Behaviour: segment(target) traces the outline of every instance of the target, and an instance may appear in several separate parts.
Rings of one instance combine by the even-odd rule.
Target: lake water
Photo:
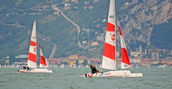
[[[89,68],[51,68],[54,72],[55,73],[49,74],[32,74],[18,73],[17,70],[19,69],[15,68],[1,68],[0,71],[0,89],[172,89],[172,69],[167,67],[167,68],[146,67],[143,67],[139,68],[135,68],[130,71],[135,72],[140,72],[144,74],[144,77],[138,78],[111,78],[80,78],[79,76],[89,72]]]

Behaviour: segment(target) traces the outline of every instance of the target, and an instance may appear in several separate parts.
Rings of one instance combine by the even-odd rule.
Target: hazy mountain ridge
[[[43,47],[43,51],[45,50],[44,54],[48,57],[52,54],[52,49],[56,47],[54,57],[66,56],[69,55],[74,54],[96,56],[102,54],[102,51],[105,33],[108,8],[109,1],[99,0],[91,0],[93,1],[86,0],[82,1],[76,0],[69,1],[61,0],[40,0],[34,1],[30,0],[26,1],[22,0],[13,0],[9,2],[5,1],[0,1],[1,5],[0,6],[0,46],[0,56],[6,56],[11,53],[15,53],[16,55],[23,54],[28,54],[28,48],[33,21],[37,19],[38,38],[41,43]],[[165,23],[170,23],[172,16],[172,2],[169,0],[127,0],[121,1],[116,0],[116,8],[117,16],[123,31],[125,38],[126,36],[126,41],[130,50],[134,50],[141,44],[143,48],[147,48],[154,45],[151,44],[151,38],[154,27],[160,24]]]
[[[126,10],[131,7],[129,6],[132,6],[130,10],[122,16],[121,21],[120,19],[121,23],[127,23],[123,25],[124,29],[126,29],[125,34],[127,34],[126,37],[130,38],[131,39],[127,39],[129,44],[133,44],[130,42],[134,42],[135,45],[138,41],[140,41],[145,44],[150,46],[151,42],[150,41],[153,29],[155,26],[155,25],[163,23],[167,23],[170,18],[172,18],[172,2],[171,4],[170,0],[163,1],[161,0],[150,0],[152,1],[146,0],[139,0],[134,0],[131,2],[127,3],[127,5],[125,4],[124,8],[121,9]],[[123,18],[124,16],[124,19],[122,19]],[[143,2],[141,3],[139,2]],[[154,30],[156,30],[155,28]]]

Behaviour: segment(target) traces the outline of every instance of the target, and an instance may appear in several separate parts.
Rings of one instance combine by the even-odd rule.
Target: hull
[[[44,69],[35,69],[27,70],[22,69],[18,70],[18,72],[23,73],[53,73],[53,71],[52,70]]]
[[[143,77],[143,74],[141,73],[132,73],[128,70],[122,70],[120,71],[110,71],[102,73],[95,73],[97,74],[88,73],[80,77]]]

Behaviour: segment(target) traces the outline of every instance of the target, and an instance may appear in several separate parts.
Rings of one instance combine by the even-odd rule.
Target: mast
[[[116,22],[116,10],[115,6],[116,8],[115,1],[115,0],[114,1],[114,18],[115,30],[115,39],[116,37],[117,39],[116,30],[116,25],[117,27]],[[115,49],[115,60],[116,58],[116,47]],[[115,48],[116,46],[116,39],[115,40]],[[116,60],[115,61],[116,63]],[[116,64],[116,66],[117,66],[117,65]]]
[[[27,66],[31,68],[37,68],[37,44],[36,31],[36,21],[34,21],[33,27],[32,31],[30,44],[28,58]]]
[[[116,70],[116,55],[115,57],[116,51],[116,25],[115,27],[116,23],[116,18],[115,13],[114,9],[115,11],[115,5],[114,0],[110,0],[110,4],[109,9],[108,18],[107,27],[105,39],[104,48],[102,63],[102,68],[108,69],[111,70]]]

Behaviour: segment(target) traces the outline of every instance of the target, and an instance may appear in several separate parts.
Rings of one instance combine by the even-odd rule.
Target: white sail
[[[115,17],[116,19],[115,12],[115,5],[114,0],[110,0],[109,12],[108,16],[108,20],[106,34],[104,48],[104,50],[102,62],[102,68],[108,69],[111,70],[116,70],[116,59],[115,55],[116,49],[116,31],[115,27],[116,29],[115,23],[116,25]]]
[[[27,66],[31,68],[37,68],[37,45],[36,47],[37,43],[36,32],[36,21],[34,21],[33,27],[32,31],[30,44],[29,51],[28,59]]]
[[[117,19],[118,27],[120,35],[121,49],[121,69],[125,69],[130,68],[130,62],[127,50],[124,39],[124,36],[123,36],[121,28],[118,20]]]

